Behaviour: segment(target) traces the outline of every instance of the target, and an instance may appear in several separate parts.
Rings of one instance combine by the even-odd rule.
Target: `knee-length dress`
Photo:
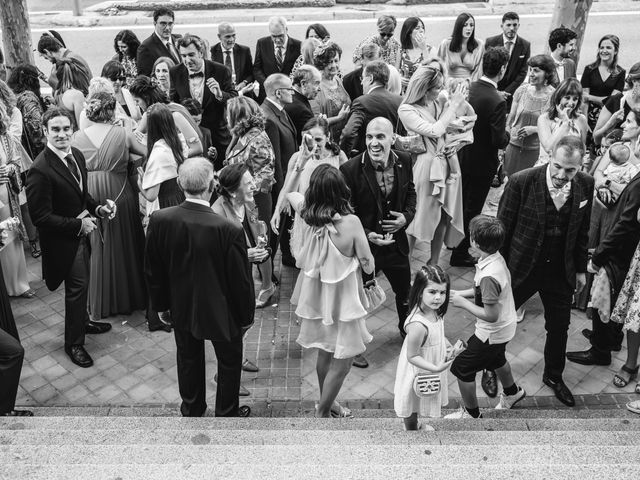
[[[407,358],[407,340],[405,339],[400,354],[397,367],[394,388],[394,408],[398,417],[405,418],[416,412],[425,417],[441,417],[441,407],[448,404],[448,393],[447,370],[440,372],[441,388],[439,393],[426,397],[418,397],[413,390],[413,381],[416,374],[426,372],[411,364]],[[422,324],[428,331],[426,340],[420,351],[421,356],[424,360],[436,364],[444,362],[446,354],[446,338],[444,332],[444,322],[440,319],[436,321],[429,320],[420,310],[414,310],[405,321],[405,328],[409,323],[416,322]]]
[[[639,244],[632,259],[631,264],[611,316],[611,321],[619,323],[623,323],[623,330],[636,333],[640,333],[640,244]]]

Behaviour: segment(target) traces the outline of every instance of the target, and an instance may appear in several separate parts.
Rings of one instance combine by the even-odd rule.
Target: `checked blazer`
[[[546,178],[547,165],[521,171],[509,178],[499,205],[497,217],[505,224],[506,238],[501,251],[511,272],[513,289],[521,284],[532,271],[539,257],[545,234],[545,220],[547,189]],[[565,270],[568,283],[575,287],[575,273],[586,273],[588,235],[594,187],[594,179],[581,171],[571,181],[572,188],[571,200],[571,211],[565,246]]]

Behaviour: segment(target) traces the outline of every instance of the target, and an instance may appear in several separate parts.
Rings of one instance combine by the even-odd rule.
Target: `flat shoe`
[[[253,363],[247,359],[246,358],[243,362],[242,366],[242,370],[245,371],[254,373],[259,371],[259,368]]]
[[[100,334],[105,333],[111,330],[112,326],[110,323],[104,322],[89,321],[85,327],[85,334]]]
[[[354,357],[353,363],[352,363],[354,367],[361,368],[367,368],[369,365],[368,361],[364,358],[362,354],[359,354]]]
[[[73,363],[83,368],[87,368],[93,366],[93,361],[91,357],[82,345],[71,345],[64,348],[65,352],[69,357]]]
[[[239,392],[239,396],[249,396],[250,394],[249,390],[245,387],[241,385],[240,384]]]
[[[562,380],[558,381],[551,380],[551,379],[544,375],[543,376],[543,383],[552,389],[557,399],[567,406],[571,407],[575,406],[575,400],[572,394],[566,385]]]
[[[251,413],[251,408],[248,406],[244,405],[239,407],[237,413],[236,417],[249,417]]]
[[[162,323],[155,325],[152,326],[147,323],[149,332],[161,331],[161,330],[166,332],[169,333],[172,331],[172,327],[173,326]]]
[[[29,410],[12,410],[3,414],[2,415],[2,416],[13,417],[31,417],[33,416],[33,412]]]
[[[331,408],[330,412],[332,417],[335,418],[353,418],[353,415],[351,410],[345,407],[341,406],[338,402],[334,402],[333,406]]]
[[[495,398],[498,392],[497,381],[497,377],[495,371],[491,370],[483,370],[481,381],[481,386],[486,395],[491,398]]]

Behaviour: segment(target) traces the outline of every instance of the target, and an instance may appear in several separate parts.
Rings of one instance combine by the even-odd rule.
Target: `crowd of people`
[[[462,405],[450,418],[481,418],[476,392],[477,373],[488,397],[499,397],[496,409],[510,409],[527,395],[514,379],[505,353],[525,315],[523,304],[537,292],[543,302],[546,337],[542,380],[565,406],[576,403],[562,376],[566,359],[583,365],[609,365],[627,332],[627,361],[611,382],[621,389],[637,379],[640,338],[640,296],[636,288],[640,274],[640,62],[627,71],[618,64],[620,39],[605,34],[579,81],[573,59],[577,34],[564,27],[550,32],[547,53],[531,55],[531,44],[519,34],[519,16],[512,11],[503,15],[500,34],[480,40],[472,14],[459,14],[449,38],[432,48],[423,20],[414,16],[404,20],[396,40],[397,19],[382,14],[376,32],[359,43],[353,54],[354,71],[341,72],[342,49],[322,24],[310,24],[302,41],[289,37],[285,18],[273,17],[254,51],[236,42],[235,26],[221,22],[215,46],[194,34],[174,35],[175,12],[163,7],[153,13],[154,32],[141,42],[131,30],[121,30],[114,39],[115,54],[95,77],[85,60],[67,48],[58,31],[45,32],[36,50],[53,65],[48,76],[29,64],[12,66],[0,87],[0,262],[0,354],[0,414],[30,415],[14,408],[23,355],[8,296],[33,297],[26,273],[25,246],[33,257],[41,257],[45,286],[54,291],[64,282],[65,322],[64,349],[72,362],[87,369],[94,361],[84,346],[85,334],[104,334],[113,328],[106,318],[145,309],[149,331],[174,332],[182,415],[201,416],[206,410],[204,340],[212,341],[218,364],[215,415],[248,417],[251,408],[239,404],[242,370],[259,370],[243,353],[243,339],[258,309],[271,304],[280,287],[273,262],[279,248],[283,267],[300,269],[291,300],[301,324],[298,344],[317,351],[318,417],[352,415],[335,400],[352,365],[366,369],[367,316],[385,300],[376,278],[382,272],[392,286],[402,343],[395,382],[395,410],[408,430],[418,429],[418,415],[436,417],[448,402],[447,371],[458,379]],[[462,308],[476,317],[475,332],[467,341],[450,345],[442,322],[449,308]],[[572,308],[588,308],[594,328],[582,332],[592,345],[584,351],[566,352]],[[451,249],[450,266],[476,269],[473,288],[455,292],[439,259],[444,248]],[[481,214],[490,188],[505,185],[495,218]],[[418,241],[430,243],[429,260],[413,272],[410,259]],[[41,84],[50,85],[53,96],[42,95]],[[640,400],[627,407],[640,414]]]

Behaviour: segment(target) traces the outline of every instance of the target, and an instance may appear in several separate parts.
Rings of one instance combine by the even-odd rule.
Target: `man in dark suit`
[[[580,170],[585,149],[579,137],[567,136],[560,139],[554,149],[550,164],[524,170],[509,178],[499,205],[498,218],[504,223],[506,230],[506,239],[502,252],[511,274],[515,306],[519,309],[534,293],[538,292],[544,306],[545,328],[547,334],[544,352],[545,365],[542,381],[552,389],[557,398],[567,406],[575,406],[574,397],[562,380],[573,297],[575,292],[580,292],[586,283],[587,254],[587,244],[594,185],[593,178]]]
[[[84,348],[85,333],[94,334],[103,333],[111,329],[111,324],[90,321],[87,311],[87,301],[90,261],[90,247],[88,236],[96,227],[96,218],[112,218],[117,210],[114,203],[107,200],[107,205],[99,205],[87,191],[87,171],[83,154],[71,146],[72,127],[74,119],[66,109],[54,107],[46,111],[42,120],[47,146],[38,156],[29,171],[26,186],[29,211],[33,224],[37,227],[42,251],[42,265],[43,277],[48,288],[52,291],[65,282],[65,351],[74,364],[89,368],[94,362]]]
[[[361,51],[360,64],[357,68],[344,76],[343,81],[343,86],[349,95],[352,101],[364,94],[363,93],[362,78],[363,68],[369,63],[379,59],[379,54],[380,48],[377,44],[369,43],[363,46]]]
[[[405,231],[415,215],[416,199],[410,155],[402,152],[397,152],[391,149],[395,139],[392,123],[387,119],[379,117],[369,121],[366,132],[366,151],[351,159],[340,167],[351,191],[351,203],[365,230],[375,259],[376,273],[382,271],[390,282],[395,297],[400,334],[404,336],[404,322],[407,316],[407,302],[411,279],[408,241]],[[359,356],[354,363],[355,366],[367,366],[366,360]]]
[[[278,196],[283,185],[288,166],[289,160],[298,147],[296,143],[296,129],[283,106],[291,103],[294,91],[289,76],[277,73],[269,76],[264,83],[264,86],[267,96],[261,107],[265,115],[265,130],[271,142],[275,155],[275,183],[272,187],[272,203],[276,204]],[[289,216],[285,216],[289,219],[281,222],[282,227],[280,236],[272,234],[270,240],[270,245],[272,249],[272,259],[276,252],[279,239],[282,255],[282,263],[287,266],[295,266],[295,260],[290,250],[289,241],[289,232],[292,222]]]
[[[364,68],[362,79],[362,84],[365,94],[357,98],[351,105],[349,118],[342,132],[340,143],[341,149],[350,157],[360,154],[366,149],[365,140],[366,127],[373,118],[380,117],[387,118],[395,127],[398,123],[398,109],[402,101],[400,96],[386,90],[386,85],[389,79],[389,67],[384,61],[376,60],[367,64]]]
[[[281,73],[288,76],[291,72],[296,61],[300,55],[301,45],[300,41],[288,36],[286,19],[283,17],[271,17],[269,21],[269,30],[270,36],[258,39],[256,47],[255,58],[253,68],[254,78],[260,83],[260,91],[258,99],[260,104],[266,96],[264,88],[264,83],[267,77],[274,73]]]
[[[507,103],[507,111],[509,111],[511,105],[512,97],[517,88],[521,85],[526,77],[528,68],[527,63],[530,56],[530,42],[524,39],[517,34],[519,27],[519,15],[514,12],[508,12],[503,15],[501,26],[503,33],[486,39],[485,48],[500,47],[506,48],[509,54],[509,60],[505,74],[502,79],[498,82],[498,90],[504,96]]]
[[[640,173],[629,182],[619,197],[613,219],[611,221],[613,226],[599,244],[593,254],[588,270],[595,274],[600,268],[604,268],[610,281],[612,290],[611,305],[613,307],[622,288],[634,254],[640,238],[640,224],[638,220],[638,213],[640,209]],[[591,348],[585,351],[568,352],[567,357],[570,361],[585,365],[611,365],[611,350],[619,350],[623,339],[622,324],[611,321],[604,323],[600,317],[598,310],[594,308],[592,312],[593,330],[583,330],[583,334],[590,339]]]
[[[218,25],[218,37],[220,41],[211,48],[211,57],[212,61],[225,65],[230,71],[232,75],[232,82],[236,91],[240,91],[254,82],[253,72],[253,66],[250,48],[236,43],[236,32],[234,26],[226,21]]]
[[[571,30],[563,27],[554,29],[550,34],[548,42],[550,53],[556,64],[557,80],[556,86],[564,80],[568,78],[576,78],[576,63],[570,56],[576,51],[577,34]]]
[[[182,400],[181,411],[183,416],[196,417],[203,416],[207,409],[205,379],[205,340],[212,340],[218,366],[215,416],[248,416],[251,408],[238,405],[242,362],[242,335],[253,323],[255,303],[253,283],[247,255],[245,235],[242,227],[214,213],[209,204],[213,189],[213,166],[204,158],[190,158],[180,166],[178,182],[185,194],[186,201],[180,205],[159,210],[152,215],[148,226],[145,257],[145,274],[153,310],[169,314],[173,323],[177,350],[178,384]]]
[[[138,75],[151,76],[153,65],[159,57],[170,57],[176,64],[180,64],[180,57],[176,43],[179,36],[171,34],[174,24],[174,12],[168,8],[162,7],[155,10],[153,14],[154,26],[154,32],[138,46],[136,62]]]
[[[180,103],[187,98],[193,98],[199,101],[203,109],[201,125],[211,131],[212,144],[216,149],[218,154],[215,161],[216,170],[222,168],[222,163],[231,138],[225,116],[225,107],[228,99],[238,95],[232,84],[230,71],[220,63],[204,60],[204,45],[199,37],[187,34],[179,40],[178,45],[183,64],[178,65],[170,70],[170,79],[171,85],[170,96],[174,102]]]
[[[313,65],[302,65],[296,71],[293,76],[292,82],[293,90],[292,103],[282,105],[293,123],[296,130],[296,145],[301,146],[302,134],[305,124],[314,117],[314,114],[309,101],[315,99],[320,89],[321,74]]]
[[[482,212],[482,209],[498,166],[498,150],[507,147],[509,140],[509,134],[506,130],[506,103],[503,96],[498,92],[497,85],[504,75],[509,58],[508,53],[502,46],[486,50],[483,57],[483,69],[484,75],[470,86],[468,100],[478,117],[473,129],[474,143],[460,149],[459,156],[462,176],[463,214],[465,237],[452,253],[450,261],[451,266],[473,266],[476,260],[467,253],[470,246],[468,230],[469,221]]]

